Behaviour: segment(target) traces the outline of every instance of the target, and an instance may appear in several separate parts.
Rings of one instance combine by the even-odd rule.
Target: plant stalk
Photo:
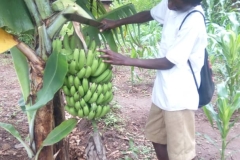
[[[38,29],[39,37],[39,47],[38,52],[39,50],[39,56],[45,61],[46,61],[48,57],[47,54],[47,48],[46,44],[48,40],[44,39],[46,38],[44,35],[44,29],[45,25],[42,26],[41,25]],[[49,42],[50,44],[52,43],[50,42]],[[51,51],[51,48],[50,49]]]
[[[18,49],[22,52],[33,65],[33,68],[37,70],[38,75],[42,76],[42,75],[44,68],[44,63],[38,59],[38,58],[35,54],[34,50],[32,50],[29,46],[24,43],[19,41],[20,42],[16,45]]]
[[[50,17],[53,13],[52,8],[51,10],[51,5],[49,1],[50,0],[35,0],[35,2],[37,6],[38,11],[42,19],[44,20]]]
[[[37,26],[40,26],[41,24],[41,19],[39,13],[37,12],[37,8],[33,0],[24,0],[27,7],[30,12],[30,13],[33,17]]]
[[[63,11],[60,13],[58,15],[54,21],[53,22],[47,29],[47,32],[50,38],[53,39],[54,35],[58,33],[61,29],[63,25],[63,24],[67,22],[67,18],[66,20],[62,15],[62,13],[68,13],[68,11],[71,13],[75,12],[74,11],[72,7],[68,7],[65,11]]]

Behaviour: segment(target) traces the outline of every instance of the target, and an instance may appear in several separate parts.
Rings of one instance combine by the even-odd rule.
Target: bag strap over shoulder
[[[192,10],[194,11],[189,12],[185,17],[181,23],[180,28],[179,26],[179,30],[180,30],[187,17],[191,14],[195,12],[199,12],[203,17],[204,18],[204,22],[205,22],[205,18],[204,14],[200,11],[196,10]]]
[[[202,12],[201,12],[197,10],[192,10],[194,11],[189,12],[185,17],[182,22],[179,28],[179,30],[180,30],[187,17],[191,14],[195,12],[198,12],[203,16],[204,20],[205,23],[205,17]],[[197,90],[198,90],[198,86],[195,75],[193,71],[192,66],[189,60],[188,59],[188,63],[190,67],[191,71],[193,75]],[[205,48],[205,52],[206,54],[206,50]]]

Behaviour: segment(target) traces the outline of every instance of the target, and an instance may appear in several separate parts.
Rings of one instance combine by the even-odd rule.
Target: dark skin
[[[148,69],[166,70],[171,68],[175,65],[166,58],[167,57],[152,59],[134,59],[115,52],[109,49],[99,49],[99,51],[105,53],[100,56],[104,59],[104,62],[116,65],[133,66]],[[113,29],[122,25],[129,24],[138,23],[142,23],[147,22],[153,20],[152,15],[151,17],[150,11],[144,11],[136,14],[132,16],[118,20],[111,20],[105,19],[102,21],[103,25],[99,27],[100,31],[102,32],[106,30]],[[168,8],[171,10],[177,11],[181,11],[183,12],[188,10],[192,7],[195,7],[191,4],[189,4],[180,0],[168,0]],[[167,149],[167,145],[163,144],[160,144],[152,142],[158,159],[161,160],[169,160],[168,155]]]

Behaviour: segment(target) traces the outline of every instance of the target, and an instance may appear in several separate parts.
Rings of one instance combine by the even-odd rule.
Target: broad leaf
[[[226,83],[223,82],[217,85],[217,92],[219,97],[223,97],[224,98],[228,97],[228,92],[226,87]]]
[[[32,158],[34,154],[33,153],[31,149],[29,147],[22,139],[19,133],[14,127],[13,125],[0,122],[0,127],[4,128],[5,130],[12,134],[15,138],[19,140],[26,150],[28,154],[29,158]]]
[[[30,14],[29,13],[24,1],[22,0],[1,0],[0,11],[0,28],[5,27],[10,28],[13,32],[20,33],[35,29],[34,28],[33,23],[32,23]]]
[[[27,99],[29,95],[30,91],[30,86],[29,73],[29,69],[28,62],[26,58],[22,53],[17,47],[15,47],[10,50],[13,60],[15,70],[17,74],[23,96],[25,102],[27,102]]]
[[[68,68],[67,62],[65,56],[59,53],[52,53],[47,62],[46,67],[44,72],[43,83],[43,87],[37,94],[37,100],[35,104],[27,109],[28,110],[36,110],[48,103],[51,99],[53,99],[55,93],[60,89],[63,84]]]
[[[90,26],[85,26],[82,31],[84,35],[88,35],[92,38],[94,38],[97,43],[100,44],[101,41],[102,43],[102,40],[109,45],[109,47],[116,52],[118,47],[114,38],[117,40],[120,38],[124,41],[124,35],[123,37],[124,31],[120,26],[119,33],[120,31],[119,35],[115,34],[118,32],[116,32],[117,30],[106,31],[102,33],[99,32],[98,29]],[[136,13],[136,11],[133,4],[128,4],[113,10],[101,16],[96,20],[99,21],[100,21],[105,18],[115,20],[127,17],[132,15]],[[99,38],[99,34],[104,37],[101,39]],[[128,28],[124,29],[127,30],[127,29]],[[129,34],[131,34],[130,32]]]
[[[1,36],[0,41],[0,53],[2,53],[8,50],[17,44],[18,44],[18,43],[11,34],[7,33],[7,32],[0,28],[0,38]]]
[[[58,126],[53,130],[51,131],[47,137],[43,142],[42,146],[49,146],[54,144],[58,142],[68,135],[75,127],[77,123],[77,119],[72,119],[74,118],[70,119],[64,121]]]

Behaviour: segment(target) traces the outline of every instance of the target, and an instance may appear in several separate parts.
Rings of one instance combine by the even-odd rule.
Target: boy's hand
[[[117,20],[114,20],[104,19],[100,22],[103,24],[98,27],[100,31],[100,32],[104,32],[102,31],[113,29],[117,27]]]
[[[126,65],[126,61],[128,60],[128,57],[124,56],[121,54],[115,52],[109,49],[98,49],[99,52],[102,52],[106,54],[101,54],[100,57],[104,59],[102,60],[107,63],[109,63],[115,65]]]

